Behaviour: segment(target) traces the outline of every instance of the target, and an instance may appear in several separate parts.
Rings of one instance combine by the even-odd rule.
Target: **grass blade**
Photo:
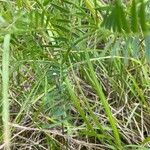
[[[135,0],[132,1],[131,14],[131,28],[134,33],[136,33],[138,30],[138,19],[136,7],[136,4]]]
[[[114,119],[110,109],[109,106],[109,105],[102,90],[102,88],[97,79],[95,74],[91,61],[90,63],[90,59],[88,53],[86,53],[86,58],[88,65],[90,73],[94,83],[94,85],[93,85],[98,95],[101,100],[104,107],[107,115],[108,117],[113,130],[116,144],[119,149],[123,149],[122,148],[121,142],[118,130],[116,124],[115,119]]]
[[[102,134],[102,135],[96,133],[93,128],[92,124],[91,124],[86,116],[86,114],[85,114],[83,109],[82,106],[81,106],[79,101],[75,94],[73,89],[72,88],[70,84],[70,82],[68,78],[66,78],[66,85],[70,96],[73,102],[73,103],[77,109],[77,110],[82,118],[86,125],[88,130],[87,129],[89,136],[90,134],[95,136],[96,137],[100,140],[104,138],[106,137]]]
[[[3,52],[2,61],[2,84],[3,82],[2,86],[3,104],[3,111],[2,115],[3,119],[4,135],[4,139],[5,147],[7,150],[10,150],[10,135],[9,118],[9,97],[8,99],[9,95],[8,93],[9,87],[9,50],[10,40],[10,36],[8,33],[4,38]]]

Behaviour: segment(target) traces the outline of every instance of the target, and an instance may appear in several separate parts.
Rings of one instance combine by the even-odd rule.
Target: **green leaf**
[[[148,62],[149,64],[150,62],[150,35],[146,35],[145,38],[145,55]]]
[[[133,33],[137,33],[138,31],[138,15],[137,11],[136,4],[135,0],[132,1],[131,10],[131,31],[132,29]]]
[[[109,107],[109,105],[103,91],[101,86],[98,81],[96,75],[94,71],[93,66],[90,60],[89,54],[86,51],[86,58],[88,65],[91,77],[93,81],[94,82],[93,87],[96,91],[102,103],[107,115],[109,119],[109,121],[113,130],[114,135],[116,144],[119,149],[122,149],[121,141],[120,138],[116,123],[115,119],[114,119],[111,111]]]
[[[144,145],[149,143],[150,141],[150,136],[148,137],[147,137],[143,140],[141,144]]]
[[[22,4],[22,0],[18,0],[16,1],[17,3],[18,8],[21,8]]]
[[[146,23],[146,19],[145,6],[146,5],[143,0],[141,0],[141,3],[139,11],[139,15],[141,28],[144,33],[147,31]]]
[[[64,8],[57,5],[53,3],[51,3],[51,5],[62,13],[68,13],[66,14],[70,13],[70,11]]]

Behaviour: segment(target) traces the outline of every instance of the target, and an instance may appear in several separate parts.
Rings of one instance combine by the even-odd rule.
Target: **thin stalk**
[[[3,110],[2,114],[3,122],[4,138],[5,148],[3,149],[10,150],[10,135],[9,118],[9,96],[8,92],[9,88],[9,50],[10,40],[10,36],[8,33],[4,38],[3,52],[2,61],[2,87],[3,103]]]

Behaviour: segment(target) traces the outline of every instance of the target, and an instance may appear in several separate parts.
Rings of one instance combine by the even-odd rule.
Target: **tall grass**
[[[104,0],[19,0],[15,1],[0,1],[0,41],[1,45],[0,62],[0,74],[2,78],[1,87],[1,104],[3,111],[1,111],[0,128],[0,149],[33,149],[48,150],[75,149],[84,150],[88,149],[92,150],[105,149],[111,150],[136,149],[149,149],[149,132],[150,128],[149,115],[150,85],[149,76],[150,72],[149,67],[149,34],[150,6],[149,1],[142,0],[138,1],[133,0],[127,1],[116,0],[112,2]],[[10,34],[11,36],[11,44],[10,43]],[[11,45],[11,51],[9,50]]]
[[[2,98],[3,106],[3,114],[2,112],[3,125],[4,131],[3,129],[4,135],[4,137],[5,149],[9,150],[10,148],[10,128],[9,123],[10,119],[9,108],[9,55],[10,51],[9,53],[10,41],[10,36],[8,33],[4,38],[3,50],[2,61],[2,90],[3,100]]]

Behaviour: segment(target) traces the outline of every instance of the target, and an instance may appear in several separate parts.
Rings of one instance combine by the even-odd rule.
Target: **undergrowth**
[[[99,150],[128,150],[133,149],[145,150],[150,148],[149,142],[150,140],[150,123],[149,119],[150,115],[150,68],[149,63],[150,53],[149,18],[149,0],[132,0],[124,1],[116,0],[112,2],[108,0],[21,0],[11,1],[1,0],[0,5],[0,73],[1,77],[0,88],[2,92],[0,95],[1,99],[0,108],[1,112],[0,123],[0,149],[13,150],[25,150],[29,149],[34,150]]]

